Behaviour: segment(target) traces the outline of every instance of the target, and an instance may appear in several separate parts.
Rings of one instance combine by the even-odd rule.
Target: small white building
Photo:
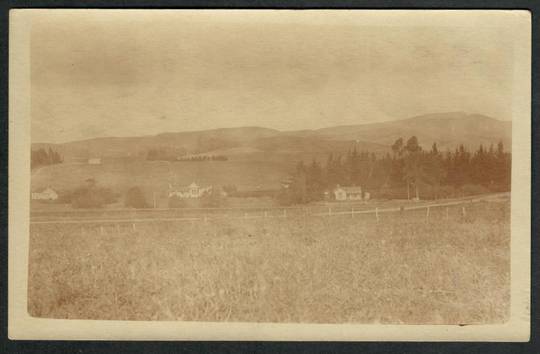
[[[203,196],[212,192],[212,186],[201,187],[194,182],[189,185],[190,186],[185,187],[175,188],[171,185],[169,185],[169,190],[168,197],[177,197],[185,199],[186,198],[199,198]]]
[[[345,201],[362,200],[362,188],[353,186],[343,187],[338,185],[334,190],[334,195],[336,200],[339,201]]]
[[[47,187],[47,188],[41,191],[32,192],[31,195],[31,199],[34,200],[56,200],[58,199],[58,195],[56,191],[49,187]]]
[[[88,164],[93,165],[100,165],[101,163],[101,158],[93,157],[95,158],[89,158],[88,160]]]
[[[286,189],[290,188],[290,187],[294,182],[294,180],[293,179],[289,177],[290,178],[286,178],[281,181],[280,182],[282,188]]]

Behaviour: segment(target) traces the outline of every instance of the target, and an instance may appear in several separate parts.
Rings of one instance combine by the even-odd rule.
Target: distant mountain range
[[[359,150],[366,150],[378,153],[390,152],[390,147],[397,138],[401,137],[405,140],[414,135],[424,148],[430,148],[435,141],[440,150],[455,149],[460,143],[470,149],[475,149],[481,144],[488,146],[502,141],[506,150],[510,149],[512,122],[498,120],[482,115],[457,112],[424,115],[401,120],[376,123],[329,127],[315,130],[283,131],[258,127],[223,128],[210,130],[159,134],[152,136],[128,137],[103,137],[57,144],[33,143],[32,149],[51,147],[59,152],[68,160],[76,158],[145,156],[149,149],[163,148],[175,151],[179,154],[221,154],[240,158],[279,154],[298,155],[305,156],[326,154],[330,152],[343,153],[355,147]]]

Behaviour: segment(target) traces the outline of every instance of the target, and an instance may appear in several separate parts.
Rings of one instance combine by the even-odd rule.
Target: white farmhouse
[[[56,191],[54,191],[51,187],[47,187],[47,188],[41,191],[32,192],[31,195],[31,199],[34,200],[51,200],[53,201],[58,199],[58,195]]]
[[[169,190],[168,197],[177,197],[185,199],[186,198],[199,198],[207,194],[211,193],[213,186],[201,187],[194,182],[189,185],[190,186],[184,187],[175,188],[171,185],[169,185]]]
[[[346,187],[344,186],[340,186],[338,185],[334,190],[334,195],[336,200],[341,201],[345,201],[350,200],[348,201],[357,200],[362,200],[362,189],[361,187],[351,186]]]

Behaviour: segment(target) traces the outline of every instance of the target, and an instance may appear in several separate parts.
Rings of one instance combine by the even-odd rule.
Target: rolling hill
[[[249,143],[254,140],[279,134],[277,130],[255,127],[243,127],[241,128],[227,128],[202,131],[171,133],[164,133],[152,136],[130,137],[103,137],[58,144],[32,144],[33,149],[50,146],[61,153],[67,160],[78,157],[87,158],[91,156],[110,157],[133,157],[142,155],[146,156],[147,151],[152,148],[165,148],[177,150],[179,155],[186,153],[201,153],[218,149],[238,147]]]
[[[487,145],[496,144],[500,141],[508,148],[511,143],[511,121],[501,121],[485,116],[477,114],[468,114],[460,112],[454,113],[443,113],[418,116],[402,120],[379,123],[348,126],[339,126],[321,129],[306,133],[309,135],[327,139],[361,140],[388,146],[401,136],[405,139],[411,136],[416,136],[423,147],[428,149],[434,141],[442,149],[453,149],[461,144],[471,149],[475,149],[481,144]]]
[[[481,144],[488,146],[502,141],[507,149],[511,146],[511,123],[476,114],[446,113],[418,116],[403,120],[371,124],[332,127],[314,130],[290,131],[281,132],[277,130],[255,127],[232,128],[190,132],[166,133],[153,136],[129,137],[111,137],[97,138],[60,144],[32,144],[32,149],[52,147],[64,156],[65,163],[42,167],[32,173],[32,190],[50,186],[60,189],[71,189],[81,184],[86,178],[95,178],[97,182],[119,191],[137,185],[142,186],[147,191],[163,192],[171,181],[186,185],[194,181],[202,184],[223,185],[232,184],[245,188],[278,188],[280,181],[293,171],[296,163],[301,160],[308,162],[315,158],[324,163],[329,153],[344,154],[353,148],[383,154],[389,152],[391,144],[400,137],[406,139],[413,135],[417,136],[421,145],[427,149],[436,141],[440,150],[453,149],[462,144],[471,149],[475,149]],[[185,154],[198,155],[226,155],[229,161],[181,162],[146,161],[148,149],[165,148],[173,151],[179,156]],[[89,165],[83,160],[92,156],[102,158],[102,165]]]
[[[68,160],[75,158],[87,158],[91,156],[110,157],[144,157],[150,148],[165,148],[175,151],[178,155],[187,154],[223,154],[227,151],[232,151],[235,158],[245,159],[251,156],[256,159],[262,155],[274,154],[305,155],[334,152],[343,153],[355,146],[359,150],[368,150],[376,153],[387,152],[392,143],[400,137],[407,138],[414,135],[418,138],[421,145],[428,149],[435,141],[442,150],[453,149],[462,144],[471,149],[476,149],[480,144],[489,145],[502,141],[507,149],[511,144],[511,122],[498,120],[482,115],[457,112],[425,115],[401,120],[377,123],[329,127],[315,130],[285,131],[256,127],[227,128],[210,130],[159,134],[152,136],[130,137],[104,137],[58,144],[32,144],[33,149],[50,146],[58,151]]]

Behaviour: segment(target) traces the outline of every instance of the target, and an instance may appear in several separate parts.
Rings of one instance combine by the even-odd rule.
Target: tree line
[[[31,150],[31,168],[47,165],[58,164],[63,162],[63,158],[58,152],[49,147],[48,149],[41,148],[36,150]]]
[[[382,198],[432,199],[510,190],[511,154],[505,151],[502,142],[488,147],[482,145],[475,151],[471,152],[462,145],[452,151],[440,152],[435,142],[427,151],[421,147],[417,138],[413,136],[406,141],[402,138],[397,139],[391,147],[391,150],[382,156],[368,151],[349,150],[344,156],[329,154],[325,165],[316,160],[307,164],[302,161],[298,163],[288,186],[282,190],[279,197],[281,204],[296,204],[317,201],[332,197],[332,192],[337,185],[346,186],[360,186],[372,196]]]
[[[228,159],[226,156],[222,155],[197,155],[199,156],[181,157],[177,158],[177,161],[202,162],[203,161],[227,161]]]
[[[228,159],[225,155],[209,155],[185,156],[178,156],[178,153],[170,150],[166,148],[153,148],[148,150],[147,155],[147,160],[154,161],[186,161],[190,162],[213,161],[227,161]],[[185,151],[182,152],[185,153]]]

